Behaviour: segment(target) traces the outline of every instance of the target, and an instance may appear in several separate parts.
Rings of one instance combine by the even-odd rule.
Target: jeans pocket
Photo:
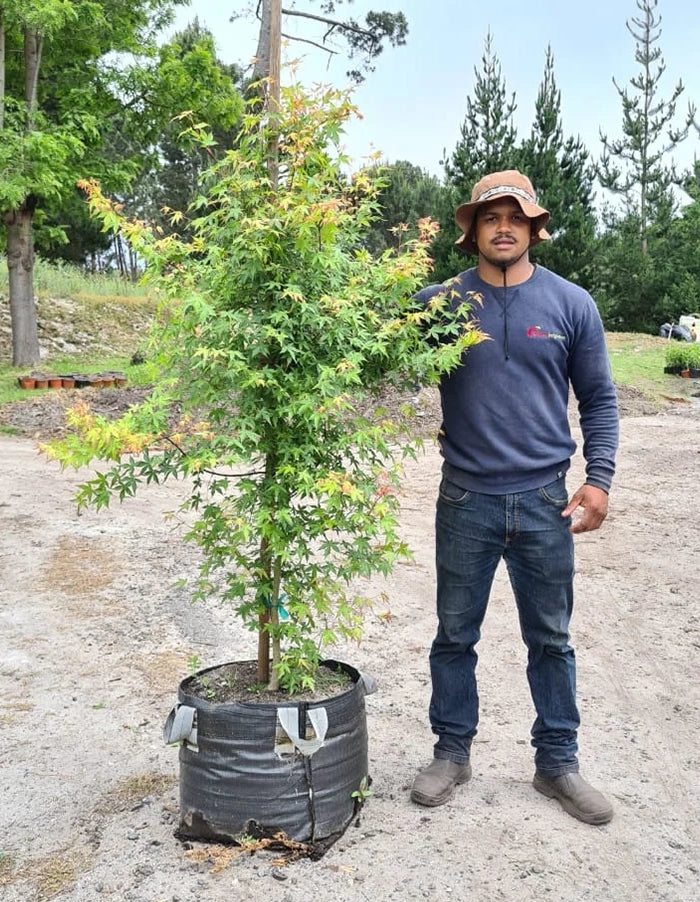
[[[562,509],[568,504],[568,496],[566,488],[566,480],[563,476],[538,490],[541,498],[549,504]]]
[[[468,499],[471,493],[458,485],[443,477],[440,484],[439,491],[440,500],[453,505],[460,505],[465,503]]]

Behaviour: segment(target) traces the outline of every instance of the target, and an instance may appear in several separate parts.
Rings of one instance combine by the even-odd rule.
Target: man
[[[527,676],[536,713],[531,735],[535,753],[534,789],[558,801],[569,814],[590,824],[604,824],[613,817],[610,802],[579,775],[577,736],[579,720],[575,694],[575,657],[569,641],[574,563],[572,534],[598,529],[606,517],[618,436],[618,412],[602,324],[593,299],[583,289],[530,262],[528,248],[550,237],[545,229],[550,214],[538,204],[529,178],[514,170],[488,174],[474,188],[471,201],[458,207],[455,218],[463,233],[456,244],[466,253],[478,253],[478,265],[444,284],[423,289],[416,297],[424,305],[437,294],[446,293],[454,307],[467,302],[470,316],[489,338],[469,350],[458,369],[441,381],[443,421],[439,439],[443,462],[436,516],[437,632],[430,653],[432,688],[429,717],[436,740],[433,761],[414,780],[411,797],[418,804],[436,806],[451,800],[456,786],[471,778],[470,747],[477,730],[476,648],[497,564],[504,558],[517,605],[522,636],[528,650]],[[568,499],[565,480],[574,448],[567,417],[569,384],[577,397],[586,466],[586,482]]]

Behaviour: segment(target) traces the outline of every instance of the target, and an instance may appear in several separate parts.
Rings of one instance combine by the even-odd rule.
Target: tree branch
[[[369,38],[376,42],[376,38],[372,32],[353,24],[336,20],[321,16],[283,8],[282,11],[283,15],[294,16],[321,22],[332,27],[327,34],[335,27],[361,35]]]
[[[283,37],[288,40],[297,42],[306,43],[331,55],[337,55],[338,52],[324,45],[311,40],[283,33]]]

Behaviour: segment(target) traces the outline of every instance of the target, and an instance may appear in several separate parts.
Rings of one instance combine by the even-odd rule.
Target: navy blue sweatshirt
[[[499,288],[484,282],[472,268],[446,283],[423,289],[415,298],[423,305],[440,292],[448,291],[455,307],[471,297],[479,298],[468,315],[489,338],[469,350],[457,370],[443,378],[440,386],[443,420],[439,437],[445,475],[464,489],[487,494],[503,494],[530,490],[550,483],[567,471],[576,446],[571,436],[567,411],[570,384],[578,401],[587,483],[608,491],[613,477],[618,439],[618,410],[601,319],[591,296],[581,288],[538,265],[526,283]]]

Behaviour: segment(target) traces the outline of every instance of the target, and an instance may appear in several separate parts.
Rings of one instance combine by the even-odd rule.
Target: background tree
[[[547,46],[544,75],[535,104],[535,116],[530,135],[523,144],[520,153],[520,168],[530,176],[541,204],[550,211],[552,241],[540,244],[533,251],[534,258],[563,277],[574,281],[588,289],[591,284],[591,251],[595,234],[596,220],[593,204],[595,168],[590,164],[587,150],[580,139],[571,137],[564,140],[561,118],[561,93],[556,84],[552,50]]]
[[[6,232],[14,365],[32,364],[39,361],[38,334],[33,294],[34,235],[33,222],[36,211],[72,192],[90,149],[99,143],[99,122],[115,106],[108,85],[108,74],[99,70],[99,61],[107,51],[136,52],[153,20],[172,8],[173,0],[164,0],[159,4],[150,0],[137,0],[125,7],[111,2],[48,0],[8,0],[3,5],[2,42],[6,50],[5,69],[0,80],[3,90],[0,102],[0,209]],[[115,184],[128,176],[128,166],[112,172]]]
[[[625,215],[635,218],[642,252],[647,254],[649,233],[659,210],[668,207],[672,187],[681,181],[668,155],[686,138],[694,116],[694,108],[689,106],[686,122],[675,128],[677,102],[684,90],[680,80],[667,101],[660,96],[660,84],[666,68],[661,49],[656,45],[661,35],[661,17],[655,15],[658,0],[636,0],[640,15],[627,22],[627,27],[635,42],[635,59],[642,70],[629,81],[633,91],[621,87],[612,79],[622,102],[622,138],[611,140],[601,132],[603,151],[598,168],[601,185],[621,198]]]
[[[144,122],[143,116],[133,116],[127,106],[109,123],[101,123],[104,156],[114,161],[128,157],[138,164],[137,172],[127,189],[118,194],[127,209],[169,232],[174,228],[166,208],[186,210],[198,191],[201,174],[233,144],[242,113],[243,103],[239,93],[243,72],[235,65],[225,64],[217,57],[213,35],[195,19],[159,48],[152,62],[139,61],[140,77],[131,81],[132,95],[126,100],[131,107],[144,105],[144,97],[148,97],[148,114],[154,122]],[[43,257],[92,266],[97,259],[106,267],[117,266],[124,276],[129,276],[128,251],[119,241],[105,234],[95,220],[90,218],[83,196],[76,191],[63,199],[58,209],[48,214],[46,225],[63,227],[70,235],[70,242],[60,240],[60,233],[55,228],[45,237],[45,228],[36,228],[37,248]],[[214,141],[206,149],[186,138],[186,126],[176,113],[192,107],[208,124]],[[178,228],[187,228],[187,223],[180,222]]]
[[[454,220],[454,211],[459,204],[470,198],[474,184],[487,172],[517,167],[519,160],[516,130],[513,119],[517,107],[515,93],[509,96],[499,60],[493,48],[493,39],[490,30],[485,40],[481,69],[475,68],[475,82],[473,92],[466,100],[466,115],[460,129],[461,136],[450,157],[442,160],[445,172],[445,186],[433,215],[442,226],[431,248],[434,261],[433,276],[436,282],[446,279],[468,266],[463,254],[454,247],[460,234]]]
[[[403,12],[369,11],[362,23],[350,17],[336,18],[335,13],[347,0],[320,0],[314,8],[314,0],[307,0],[311,5],[311,10],[304,11],[293,8],[282,8],[283,17],[301,18],[324,30],[321,38],[305,37],[283,33],[285,39],[307,43],[318,48],[331,55],[338,53],[339,42],[343,41],[345,45],[344,52],[350,60],[357,60],[360,67],[349,70],[347,74],[356,84],[363,81],[366,73],[374,71],[374,63],[383,50],[386,41],[393,46],[401,46],[405,44],[409,26]],[[257,83],[269,75],[270,46],[270,17],[269,12],[270,0],[259,0],[256,13],[260,26],[258,45],[252,80]]]
[[[623,217],[608,208],[604,213],[605,230],[598,240],[594,256],[596,285],[595,296],[607,327],[616,331],[638,331],[657,334],[660,324],[677,321],[682,314],[697,312],[700,306],[700,164],[696,163],[694,170],[684,181],[684,189],[692,200],[679,213],[673,210],[670,203],[659,210],[653,227],[649,230],[646,250],[642,249],[639,239],[640,220],[633,214]]]
[[[45,206],[36,211],[33,222],[33,229],[36,253],[43,259],[54,263],[61,261],[83,267],[94,273],[106,269],[111,256],[112,238],[90,214],[83,195],[76,189],[66,192],[53,205],[47,202]]]
[[[167,233],[176,230],[181,232],[189,227],[185,220],[174,224],[168,210],[187,210],[201,188],[201,176],[234,145],[243,113],[242,89],[243,85],[243,71],[236,65],[223,63],[217,56],[214,36],[195,19],[159,49],[157,65],[153,72],[154,82],[149,92],[156,101],[169,107],[170,115],[163,109],[154,147],[142,157],[145,164],[125,202],[127,209],[144,217]],[[171,118],[172,112],[192,108],[207,124],[211,137],[205,148],[188,138],[186,125],[180,117]]]
[[[622,202],[619,206],[608,205],[603,214],[604,234],[595,255],[595,292],[607,326],[619,330],[656,332],[660,324],[672,318],[671,308],[696,306],[698,297],[681,299],[680,294],[688,290],[688,261],[695,258],[698,248],[683,244],[681,249],[669,245],[669,234],[681,239],[689,234],[682,216],[678,222],[679,193],[675,188],[683,182],[669,155],[687,136],[694,117],[694,107],[689,105],[685,122],[675,127],[677,103],[684,89],[680,80],[667,101],[661,97],[661,82],[666,67],[658,43],[661,35],[661,17],[656,15],[657,0],[636,0],[640,15],[626,24],[635,42],[635,60],[640,66],[640,72],[630,80],[632,90],[620,88],[613,79],[622,103],[622,137],[612,141],[602,134],[603,152],[598,167],[599,183]]]
[[[241,113],[241,102],[231,84],[215,78],[219,72],[205,46],[186,53],[166,47],[158,53],[156,36],[171,21],[174,6],[183,0],[135,0],[126,6],[111,0],[16,0],[3,3],[2,35],[7,49],[0,114],[0,205],[7,238],[14,365],[34,364],[40,360],[33,292],[34,226],[37,221],[51,230],[41,240],[55,241],[65,223],[65,199],[75,198],[75,185],[79,178],[96,177],[112,195],[123,195],[144,166],[145,159],[155,166],[158,139],[166,124],[180,111],[191,108],[198,115],[207,112],[207,105],[228,103],[233,117]]]
[[[461,137],[449,159],[443,161],[447,183],[454,188],[461,199],[469,199],[474,183],[487,172],[497,171],[516,167],[520,161],[516,144],[517,134],[513,119],[517,106],[514,92],[509,98],[500,63],[493,49],[493,39],[490,30],[486,37],[481,71],[475,67],[475,82],[472,96],[468,96],[466,102],[466,115],[460,129]]]
[[[443,188],[438,178],[406,160],[391,163],[379,164],[366,170],[366,174],[380,185],[375,198],[378,209],[378,216],[370,225],[363,243],[373,253],[381,253],[388,248],[398,248],[407,238],[414,239],[418,233],[417,221],[426,217],[434,217],[440,194]]]

